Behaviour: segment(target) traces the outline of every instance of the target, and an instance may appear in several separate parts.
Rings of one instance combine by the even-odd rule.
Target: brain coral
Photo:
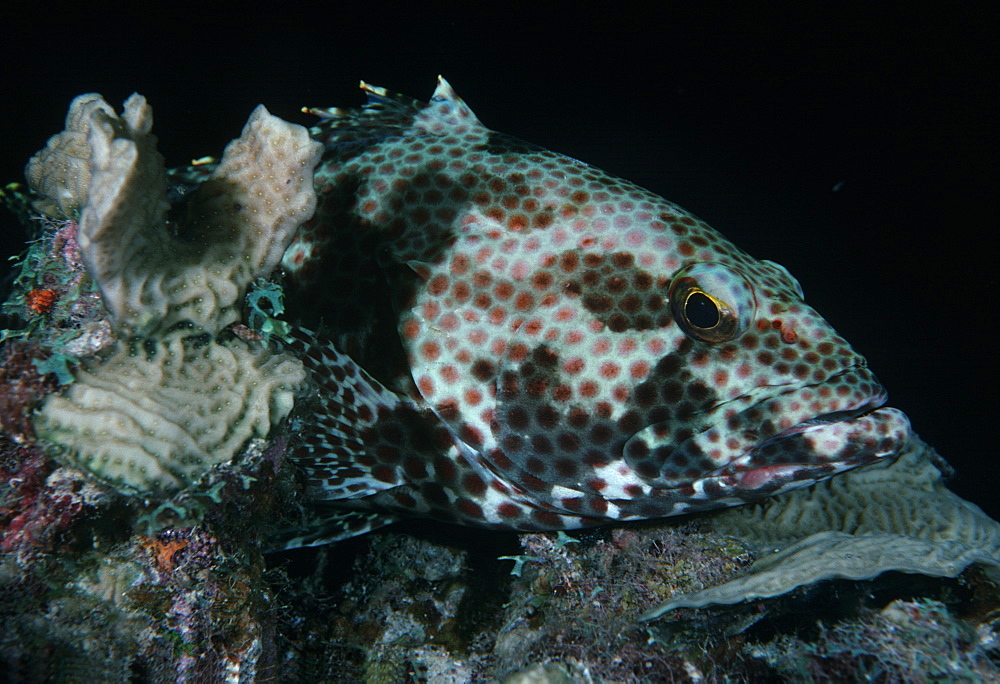
[[[176,337],[157,344],[151,353],[121,343],[108,357],[83,364],[70,388],[62,395],[51,395],[34,421],[36,431],[72,464],[81,467],[121,490],[163,494],[194,483],[211,466],[230,461],[250,438],[263,437],[292,409],[294,388],[305,378],[300,364],[287,356],[268,353],[266,349],[253,349],[240,340],[198,345],[194,339]]]
[[[305,379],[300,362],[225,334],[224,328],[240,319],[240,306],[251,282],[274,269],[298,226],[313,213],[316,201],[311,172],[319,160],[321,146],[310,139],[305,128],[279,120],[260,106],[253,113],[240,138],[229,144],[217,169],[189,200],[186,219],[175,225],[168,220],[166,171],[151,131],[153,113],[142,96],[131,95],[120,118],[97,94],[76,97],[67,116],[67,130],[57,135],[29,163],[26,174],[33,189],[43,196],[35,208],[55,216],[79,216],[79,240],[83,262],[97,283],[119,341],[102,356],[85,360],[67,392],[49,397],[34,418],[36,433],[62,458],[125,491],[160,494],[193,484],[213,465],[231,461],[251,437],[263,437],[291,411],[295,390]]]

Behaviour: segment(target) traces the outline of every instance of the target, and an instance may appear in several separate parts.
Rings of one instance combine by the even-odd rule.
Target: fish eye
[[[699,290],[692,290],[684,302],[684,316],[689,324],[700,330],[707,330],[717,327],[722,318],[722,310],[725,305],[718,302],[705,293]]]
[[[681,329],[690,337],[699,341],[711,344],[726,342],[737,338],[747,330],[755,315],[756,303],[753,289],[748,279],[741,273],[730,267],[716,263],[705,262],[689,266],[681,270],[674,278],[670,288],[669,298],[672,314]]]

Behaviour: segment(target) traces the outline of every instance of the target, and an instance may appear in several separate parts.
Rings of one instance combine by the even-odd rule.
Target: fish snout
[[[826,478],[844,471],[898,455],[909,440],[911,429],[908,417],[900,410],[884,406],[888,396],[885,389],[866,366],[860,365],[841,371],[820,384],[801,387],[767,400],[745,413],[757,416],[762,412],[779,418],[763,421],[757,441],[722,471],[735,478],[741,488],[769,495]]]

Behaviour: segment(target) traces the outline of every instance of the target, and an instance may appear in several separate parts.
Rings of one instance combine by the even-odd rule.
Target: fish
[[[362,108],[304,109],[320,118],[311,133],[326,147],[315,177],[319,206],[284,255],[291,314],[312,324],[295,331],[288,347],[302,359],[316,389],[298,426],[290,456],[302,481],[307,512],[281,536],[284,548],[329,543],[413,516],[500,530],[559,530],[678,515],[756,501],[898,455],[911,434],[907,415],[886,405],[887,394],[862,357],[805,301],[800,285],[783,266],[751,257],[691,213],[645,189],[579,161],[485,127],[443,77],[426,103],[361,82],[368,101]]]

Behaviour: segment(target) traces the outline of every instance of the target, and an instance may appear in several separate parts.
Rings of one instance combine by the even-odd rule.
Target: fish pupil
[[[688,298],[685,303],[685,315],[689,324],[697,328],[706,329],[711,329],[718,325],[720,321],[720,313],[717,305],[712,299],[702,292],[694,292]]]

